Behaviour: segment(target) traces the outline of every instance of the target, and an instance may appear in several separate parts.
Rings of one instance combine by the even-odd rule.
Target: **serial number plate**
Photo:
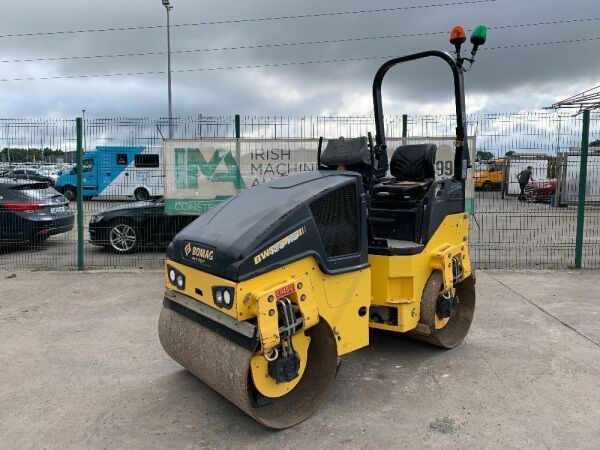
[[[295,284],[291,284],[285,287],[275,290],[276,298],[280,298],[292,293],[293,292],[295,292]]]

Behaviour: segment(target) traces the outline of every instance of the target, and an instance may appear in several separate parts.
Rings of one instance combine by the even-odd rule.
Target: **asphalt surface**
[[[471,331],[462,345],[448,352],[393,334],[371,333],[371,345],[344,358],[331,394],[317,413],[299,426],[280,432],[267,431],[167,357],[157,340],[157,324],[163,287],[160,271],[112,272],[0,272],[0,447],[5,448],[245,448],[268,449],[295,448],[440,448],[568,448],[597,449],[600,438],[600,305],[597,288],[600,271],[478,272],[477,287],[478,302]]]
[[[505,269],[522,268],[563,268],[572,267],[574,263],[577,214],[577,207],[554,208],[545,203],[521,202],[514,196],[502,199],[499,192],[476,192],[476,213],[471,223],[470,245],[472,257],[479,268]],[[0,268],[33,270],[72,269],[77,267],[77,238],[75,229],[69,233],[58,235],[41,244],[9,247],[0,247]],[[125,268],[134,269],[161,269],[164,257],[164,247],[145,248],[133,254],[122,255],[109,252],[88,242],[89,237],[87,227],[91,215],[108,207],[125,203],[108,201],[93,200],[84,202],[84,258],[86,268],[93,269]],[[583,267],[600,269],[600,206],[588,206],[585,213]]]

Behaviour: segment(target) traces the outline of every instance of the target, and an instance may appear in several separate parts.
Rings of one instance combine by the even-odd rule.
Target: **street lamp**
[[[86,130],[85,121],[85,114],[86,110],[84,108],[82,111],[83,133],[83,149],[86,150],[87,148],[86,141],[86,137],[85,128]]]
[[[172,104],[171,81],[171,58],[170,35],[170,12],[173,8],[169,0],[162,0],[162,5],[166,8],[167,18],[167,31],[168,63],[168,107],[169,129],[169,138],[172,139],[173,137],[172,110]]]

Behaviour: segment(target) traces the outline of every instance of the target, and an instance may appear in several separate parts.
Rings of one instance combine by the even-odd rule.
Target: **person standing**
[[[526,201],[525,190],[526,185],[531,181],[534,181],[532,174],[532,166],[527,166],[527,168],[521,171],[517,176],[517,180],[519,184],[520,188],[519,201]]]

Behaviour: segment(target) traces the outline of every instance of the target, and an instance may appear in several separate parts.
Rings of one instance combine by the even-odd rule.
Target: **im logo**
[[[230,151],[222,149],[215,149],[211,156],[197,148],[175,148],[175,179],[177,189],[198,189],[202,180],[212,184],[218,183],[224,194],[231,189],[236,190],[246,189],[246,187],[237,163]]]

